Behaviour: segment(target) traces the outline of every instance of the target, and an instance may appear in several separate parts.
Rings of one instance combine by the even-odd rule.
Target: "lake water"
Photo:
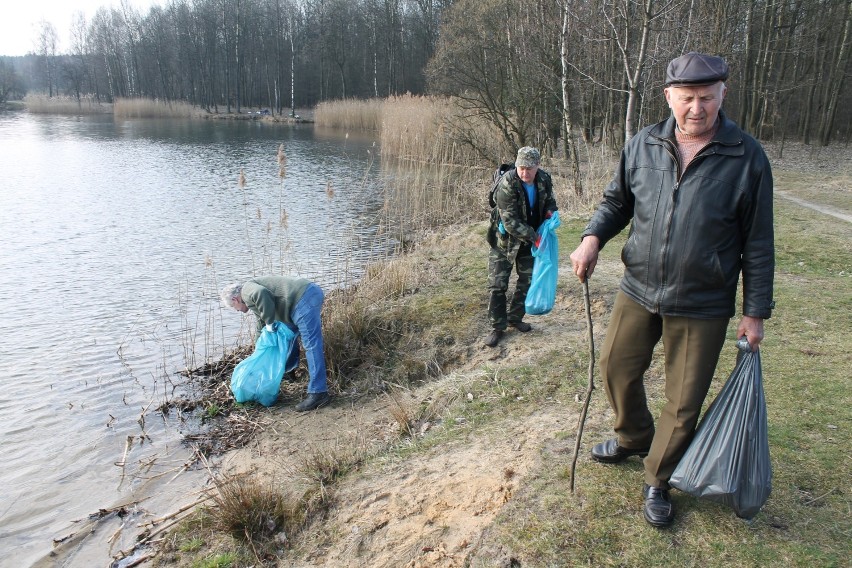
[[[383,199],[375,140],[315,129],[310,125],[279,125],[250,121],[117,120],[110,117],[57,117],[0,112],[0,425],[3,453],[0,470],[0,566],[30,566],[51,550],[53,540],[73,536],[89,515],[124,501],[145,500],[145,508],[170,512],[200,474],[179,473],[188,456],[177,425],[147,414],[168,397],[181,369],[196,366],[247,339],[252,319],[219,306],[217,292],[224,284],[262,273],[289,273],[314,279],[327,290],[357,276],[366,262],[388,250],[376,234]],[[276,153],[283,143],[287,169],[282,178]],[[238,184],[243,169],[246,184]]]

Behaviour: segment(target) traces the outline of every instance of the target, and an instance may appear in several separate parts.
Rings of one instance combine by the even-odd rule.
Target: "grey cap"
[[[515,163],[515,167],[534,167],[539,165],[541,157],[538,149],[532,147],[526,146],[519,149],[517,155]]]
[[[727,63],[720,57],[694,52],[690,52],[672,60],[667,67],[666,86],[700,86],[713,84],[720,81],[724,81],[728,78],[729,70]]]

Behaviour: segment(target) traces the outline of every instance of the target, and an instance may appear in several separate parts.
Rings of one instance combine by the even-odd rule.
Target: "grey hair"
[[[220,294],[220,299],[224,305],[233,308],[235,307],[234,301],[241,298],[242,283],[232,283],[223,288]]]

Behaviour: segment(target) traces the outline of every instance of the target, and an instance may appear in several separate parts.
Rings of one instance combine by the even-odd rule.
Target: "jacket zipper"
[[[659,314],[661,300],[665,288],[666,276],[666,265],[667,251],[669,247],[670,231],[672,221],[676,202],[680,179],[682,174],[680,161],[677,156],[676,150],[673,151],[671,143],[667,139],[664,145],[674,161],[677,171],[677,175],[675,183],[672,189],[672,200],[666,220],[664,236],[660,254],[661,258],[659,266],[659,279],[660,285],[656,295],[654,306],[654,312]]]
[[[654,304],[654,312],[659,314],[661,301],[663,296],[667,281],[666,259],[670,241],[671,226],[677,201],[680,182],[689,164],[681,170],[682,166],[677,151],[672,142],[666,139],[660,139],[664,141],[664,145],[677,166],[677,176],[676,181],[672,189],[672,200],[665,224],[665,234],[661,251],[661,257],[659,273],[660,286],[657,292]],[[711,142],[700,149],[695,155],[693,162],[698,158],[703,157],[702,153],[714,143]]]

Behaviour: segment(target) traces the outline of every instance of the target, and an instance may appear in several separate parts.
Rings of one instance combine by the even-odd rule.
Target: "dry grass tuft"
[[[261,559],[264,555],[260,553],[274,539],[279,545],[291,542],[294,536],[304,525],[308,516],[305,498],[294,498],[285,494],[272,482],[263,482],[256,475],[213,479],[218,493],[212,498],[216,506],[210,512],[216,526],[220,530],[250,544],[256,555]]]
[[[338,480],[361,465],[367,457],[367,452],[362,445],[348,443],[346,444],[336,444],[330,447],[325,445],[312,447],[309,451],[300,456],[299,473],[311,486],[322,495],[326,495],[326,490]]]
[[[360,285],[360,292],[371,302],[398,299],[412,292],[419,284],[419,272],[410,259],[400,258],[393,258],[383,262],[370,264],[366,269]]]
[[[382,331],[382,321],[380,315],[370,309],[370,304],[350,292],[337,291],[328,295],[322,311],[324,342],[329,384],[336,390],[344,390],[358,368],[365,364],[376,350],[369,347],[381,343]]]
[[[394,331],[403,323],[397,312],[376,309],[385,302],[393,301],[413,292],[420,283],[420,275],[409,259],[401,258],[368,266],[359,284],[344,290],[338,290],[328,294],[322,310],[324,344],[330,383],[342,390],[352,383],[356,375],[382,365],[401,336]],[[380,384],[364,384],[364,389],[381,388]]]
[[[395,391],[390,391],[387,395],[391,402],[389,413],[399,427],[399,432],[402,437],[409,437],[414,436],[417,419],[415,412],[411,404],[403,400],[399,393]]]

